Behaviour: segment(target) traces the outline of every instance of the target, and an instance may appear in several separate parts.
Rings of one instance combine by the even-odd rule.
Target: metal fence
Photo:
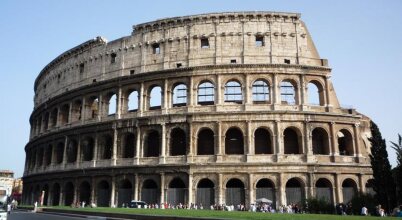
[[[110,191],[107,189],[98,189],[97,196],[97,206],[102,207],[107,207],[109,206],[110,198]]]
[[[316,190],[316,198],[318,199],[322,199],[332,204],[333,201],[332,196],[332,188],[328,187],[317,187]]]
[[[171,188],[167,189],[167,194],[166,202],[172,205],[179,205],[181,202],[181,204],[185,204],[185,200],[186,190],[185,188]]]
[[[201,205],[205,208],[203,209],[210,209],[210,206],[214,204],[215,198],[214,193],[215,193],[213,188],[197,188],[196,204],[199,206]]]
[[[118,207],[121,207],[124,203],[127,206],[131,200],[132,196],[131,198],[132,193],[132,189],[124,189],[122,188],[118,190]]]
[[[296,204],[301,203],[301,202],[303,198],[303,193],[302,188],[296,187],[287,187],[286,190],[286,198],[287,204],[295,203]]]
[[[270,187],[261,187],[256,189],[256,199],[263,198],[264,198],[268,199],[272,201],[272,206],[275,207],[276,207],[276,202],[275,189]]]
[[[355,189],[352,187],[343,187],[342,192],[343,190],[343,202],[346,203],[350,202],[354,196],[355,194]]]
[[[236,206],[240,204],[245,204],[245,193],[244,188],[227,188],[226,191],[226,205],[232,205]]]
[[[158,189],[142,189],[141,194],[141,200],[146,202],[147,204],[151,204],[158,203]]]

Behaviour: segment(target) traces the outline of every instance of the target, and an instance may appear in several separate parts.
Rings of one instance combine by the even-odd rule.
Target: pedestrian
[[[363,216],[367,216],[368,214],[368,210],[366,206],[364,204],[361,210],[361,215]]]
[[[7,206],[7,212],[9,216],[11,213],[11,205],[10,202]]]
[[[34,208],[33,212],[37,212],[37,210],[38,202],[36,200],[34,204]]]

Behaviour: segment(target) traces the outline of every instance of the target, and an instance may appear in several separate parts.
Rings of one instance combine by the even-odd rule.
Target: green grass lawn
[[[162,209],[140,209],[118,208],[81,208],[59,207],[50,207],[56,209],[71,210],[92,212],[115,213],[147,215],[174,216],[199,217],[211,218],[234,219],[240,219],[263,220],[336,220],[340,219],[351,220],[359,220],[368,219],[372,220],[379,219],[384,219],[379,217],[363,216],[347,216],[331,215],[309,214],[278,214],[264,213],[242,212],[235,211],[231,212],[225,211],[197,210],[185,210],[181,209],[177,210],[169,209],[166,210]]]

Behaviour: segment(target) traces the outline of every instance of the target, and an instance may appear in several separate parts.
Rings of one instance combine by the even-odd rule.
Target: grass
[[[340,219],[351,220],[359,220],[368,219],[372,220],[379,219],[384,219],[379,217],[363,216],[344,216],[334,215],[312,214],[279,214],[263,213],[243,212],[233,211],[235,212],[222,211],[200,210],[187,210],[181,209],[177,210],[171,209],[140,209],[118,208],[80,208],[62,207],[59,206],[55,207],[51,207],[49,208],[57,209],[77,211],[82,211],[102,213],[114,213],[133,214],[142,215],[165,216],[194,217],[216,218],[229,219],[271,220],[323,220],[321,219],[330,220],[336,220]]]

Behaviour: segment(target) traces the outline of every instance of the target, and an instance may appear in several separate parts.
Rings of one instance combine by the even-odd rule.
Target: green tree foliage
[[[391,166],[388,159],[388,154],[386,150],[386,143],[385,139],[383,139],[378,127],[375,123],[371,121],[371,133],[372,137],[368,139],[371,143],[371,154],[370,156],[373,173],[374,180],[374,184],[373,188],[376,193],[376,198],[381,205],[388,211],[393,209],[396,204],[396,191],[395,182],[391,170]]]
[[[335,207],[330,203],[324,199],[322,198],[309,198],[305,201],[303,209],[307,212],[309,213],[320,214],[333,214],[335,211]]]
[[[396,151],[397,157],[397,167],[393,169],[394,173],[395,181],[397,188],[397,198],[399,199],[399,203],[402,203],[402,138],[400,134],[398,134],[398,143],[393,142],[391,141],[392,146],[391,147]]]

